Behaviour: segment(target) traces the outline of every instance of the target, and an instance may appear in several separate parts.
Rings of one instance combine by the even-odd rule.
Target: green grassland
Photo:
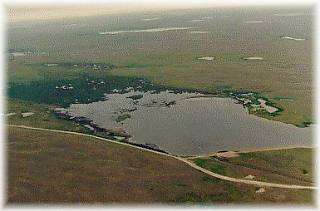
[[[267,188],[265,193],[254,193],[258,189],[253,186],[222,181],[208,176],[175,159],[129,147],[81,136],[43,131],[38,131],[8,127],[7,153],[8,163],[7,189],[8,193],[7,198],[7,204],[24,203],[30,204],[39,203],[130,203],[194,203],[234,203],[253,204],[262,202],[287,204],[307,204],[313,204],[312,191],[302,190],[291,190],[272,188]]]
[[[71,121],[64,120],[56,117],[53,113],[52,110],[55,106],[44,104],[40,104],[28,101],[14,100],[9,99],[7,107],[7,113],[17,113],[14,115],[6,117],[6,123],[8,124],[21,125],[25,125],[33,127],[44,128],[73,131],[78,132],[88,132],[84,127]],[[21,114],[25,112],[31,112],[35,114],[28,117],[23,118]]]
[[[315,178],[313,172],[314,168],[313,157],[314,149],[308,148],[295,148],[289,149],[274,150],[240,153],[238,157],[219,159],[218,157],[214,156],[203,158],[197,158],[193,160],[197,165],[217,173],[238,178],[243,178],[249,175],[255,176],[255,180],[280,183],[293,184],[310,185],[314,185]]]
[[[278,107],[284,109],[280,114],[269,118],[303,127],[303,122],[314,122],[312,97],[313,87],[312,74],[312,18],[310,8],[294,8],[290,9],[278,8],[235,8],[231,9],[214,9],[169,11],[165,13],[156,12],[136,13],[101,16],[97,17],[64,19],[33,22],[20,22],[13,24],[9,24],[8,33],[9,42],[7,48],[17,51],[32,51],[31,55],[16,58],[8,62],[8,83],[30,84],[31,82],[44,84],[56,80],[75,80],[85,72],[99,78],[117,77],[132,78],[144,78],[160,86],[174,87],[188,89],[195,89],[214,93],[220,87],[229,87],[235,90],[245,90],[257,92],[271,100]],[[87,62],[113,64],[115,68],[103,72],[86,70],[67,66],[47,67],[42,64],[49,63],[85,63]],[[187,30],[169,31],[154,33],[132,33],[113,35],[100,35],[99,32],[118,30],[149,29],[168,26],[175,27],[193,27]],[[278,17],[273,14],[282,12],[303,12],[309,15],[294,17]],[[300,42],[289,40],[281,39],[282,35],[307,39]],[[252,56],[264,57],[263,61],[247,61],[242,58]],[[214,17],[203,22],[195,23],[189,20],[198,19],[206,16]],[[214,61],[202,61],[196,59],[203,56],[214,56]],[[159,20],[144,22],[140,19],[159,16]],[[249,20],[264,20],[262,24],[245,24]],[[192,34],[188,32],[197,30],[210,32],[206,34]],[[71,27],[67,24],[77,24]]]

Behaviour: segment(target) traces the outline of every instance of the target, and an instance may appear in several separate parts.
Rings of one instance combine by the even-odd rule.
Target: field
[[[191,168],[185,164],[172,158],[116,144],[75,135],[60,134],[52,132],[36,131],[9,127],[7,148],[8,168],[8,196],[7,201],[10,206],[19,203],[114,203],[118,202],[127,203],[178,203],[186,202],[191,203],[235,203],[252,204],[262,202],[274,202],[296,204],[311,204],[313,200],[311,191],[305,190],[290,190],[274,188],[266,188],[266,193],[255,193],[257,187],[222,181],[208,176]]]
[[[101,78],[113,77],[136,78],[144,78],[160,86],[164,86],[199,90],[214,93],[222,89],[244,90],[257,92],[266,97],[278,107],[283,109],[280,115],[267,117],[271,119],[301,126],[306,122],[314,122],[312,98],[313,87],[312,76],[312,8],[268,8],[247,8],[231,8],[183,10],[174,10],[163,13],[155,11],[151,12],[105,15],[82,18],[82,17],[29,22],[13,22],[8,25],[8,52],[30,52],[25,56],[18,56],[10,60],[8,64],[9,97],[17,99],[25,99],[30,96],[28,91],[19,92],[28,88],[40,95],[47,96],[41,91],[45,83],[55,85],[64,80],[77,81],[77,76],[89,75]],[[189,29],[138,33],[133,32],[110,35],[98,34],[107,31],[145,30],[166,27],[190,27]],[[92,69],[70,66],[64,64],[82,64],[90,63],[113,64],[113,68],[103,71],[94,71]],[[283,39],[284,35],[306,39],[301,41]],[[263,57],[261,61],[243,59],[252,56]],[[213,61],[200,60],[196,58],[210,56],[214,57]],[[293,16],[282,16],[278,14],[297,13],[303,15]],[[149,18],[158,18],[151,21],[143,21]],[[207,33],[190,33],[195,31],[199,31]],[[46,66],[46,64],[56,64],[56,66]],[[193,20],[204,19],[199,22]]]
[[[315,179],[313,173],[313,159],[314,149],[306,148],[294,148],[290,149],[274,150],[241,153],[239,153],[237,157],[225,158],[220,158],[217,156],[213,156],[202,158],[197,158],[193,159],[193,162],[200,166],[213,171],[225,175],[238,178],[244,178],[249,175],[253,175],[255,180],[280,183],[284,181],[288,184],[314,185]]]
[[[8,107],[7,113],[15,113],[15,114],[6,118],[7,124],[24,125],[33,126],[31,127],[49,128],[53,129],[66,130],[78,132],[87,132],[83,127],[70,121],[60,119],[56,118],[52,112],[52,106],[45,104],[39,104],[28,101],[14,100],[9,99],[7,107]],[[25,112],[31,112],[35,114],[28,117],[23,118],[21,114]]]

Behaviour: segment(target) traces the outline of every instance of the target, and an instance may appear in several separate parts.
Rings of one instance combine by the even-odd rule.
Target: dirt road
[[[212,172],[206,169],[202,168],[198,166],[192,162],[186,159],[181,157],[159,152],[144,148],[128,144],[128,143],[121,142],[115,141],[100,137],[92,135],[81,133],[68,131],[58,130],[40,128],[36,128],[22,125],[8,125],[6,126],[32,130],[43,131],[47,131],[59,133],[70,134],[89,137],[117,144],[124,145],[146,151],[170,157],[178,160],[185,163],[191,167],[200,171],[210,176],[223,180],[237,183],[241,183],[249,185],[252,185],[260,187],[284,188],[287,189],[307,189],[311,190],[314,189],[318,189],[318,187],[312,186],[291,185],[285,184],[271,183],[252,180],[250,180],[235,178],[222,175]]]

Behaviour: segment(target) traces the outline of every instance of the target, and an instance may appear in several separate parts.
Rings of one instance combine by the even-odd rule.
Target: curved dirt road
[[[312,186],[291,185],[285,184],[271,183],[252,180],[250,180],[235,178],[217,174],[206,169],[202,168],[198,166],[192,162],[184,158],[152,150],[132,145],[122,142],[115,141],[100,137],[92,135],[81,133],[68,131],[58,130],[51,129],[37,128],[21,125],[8,125],[6,126],[12,127],[42,131],[47,131],[59,133],[70,134],[84,136],[93,138],[118,144],[127,146],[154,153],[174,158],[185,163],[191,167],[200,171],[210,176],[227,181],[238,183],[240,183],[262,187],[284,188],[285,189],[307,189],[311,190],[314,189],[318,189],[318,187]]]

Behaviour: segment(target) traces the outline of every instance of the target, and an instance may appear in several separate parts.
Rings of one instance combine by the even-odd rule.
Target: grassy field
[[[76,75],[81,75],[84,71],[102,78],[113,76],[134,77],[143,77],[157,84],[172,87],[195,89],[211,92],[215,92],[219,87],[230,87],[236,90],[245,90],[258,92],[267,97],[278,107],[283,109],[280,115],[269,118],[276,120],[301,126],[305,122],[314,121],[312,109],[313,76],[312,63],[312,8],[254,8],[207,9],[168,11],[164,13],[153,12],[105,15],[82,18],[81,17],[29,22],[16,22],[8,24],[8,49],[12,51],[31,51],[27,56],[17,57],[8,63],[8,81],[13,83],[28,84],[32,82],[45,84],[51,79],[77,80]],[[66,67],[47,67],[42,64],[49,63],[84,63],[87,62],[114,64],[114,68],[103,73],[76,68]],[[110,31],[161,28],[162,27],[191,27],[190,29],[152,33],[127,33],[115,35],[100,35],[99,32]],[[263,61],[249,61],[242,58],[252,56],[264,57]],[[282,39],[282,35],[306,39],[302,41],[297,41]],[[203,56],[214,56],[214,61],[202,61],[196,59]],[[302,13],[302,16],[276,16],[283,13]],[[143,18],[158,17],[156,21],[143,21]],[[212,17],[200,22],[191,22],[195,19],[203,19],[203,17]],[[262,23],[254,24],[246,22],[259,19]],[[194,34],[190,31],[209,31],[203,34]]]
[[[289,190],[273,188],[267,188],[265,193],[255,193],[258,187],[227,182],[210,177],[189,167],[185,164],[172,158],[128,147],[80,136],[13,128],[9,127],[7,147],[8,171],[7,201],[10,205],[17,203],[114,203],[118,202],[127,203],[149,203],[153,202],[162,203],[235,203],[252,204],[264,202],[275,202],[293,204],[313,204],[312,191],[298,190]]]
[[[308,148],[295,148],[291,149],[273,150],[242,153],[239,153],[237,157],[227,158],[222,159],[216,156],[212,156],[204,158],[197,158],[193,160],[197,165],[215,172],[237,178],[244,178],[249,175],[254,175],[255,180],[271,182],[291,184],[314,185],[315,178],[313,173],[314,167],[313,161],[314,149]]]
[[[8,100],[8,106],[7,113],[15,113],[15,115],[10,116],[6,117],[6,123],[8,124],[21,125],[25,125],[33,127],[48,128],[52,129],[65,130],[79,132],[88,132],[81,126],[71,121],[64,120],[59,118],[55,117],[52,111],[53,106],[45,104],[39,104],[27,101],[15,100]],[[21,113],[25,112],[31,112],[35,114],[28,117],[22,117]]]

